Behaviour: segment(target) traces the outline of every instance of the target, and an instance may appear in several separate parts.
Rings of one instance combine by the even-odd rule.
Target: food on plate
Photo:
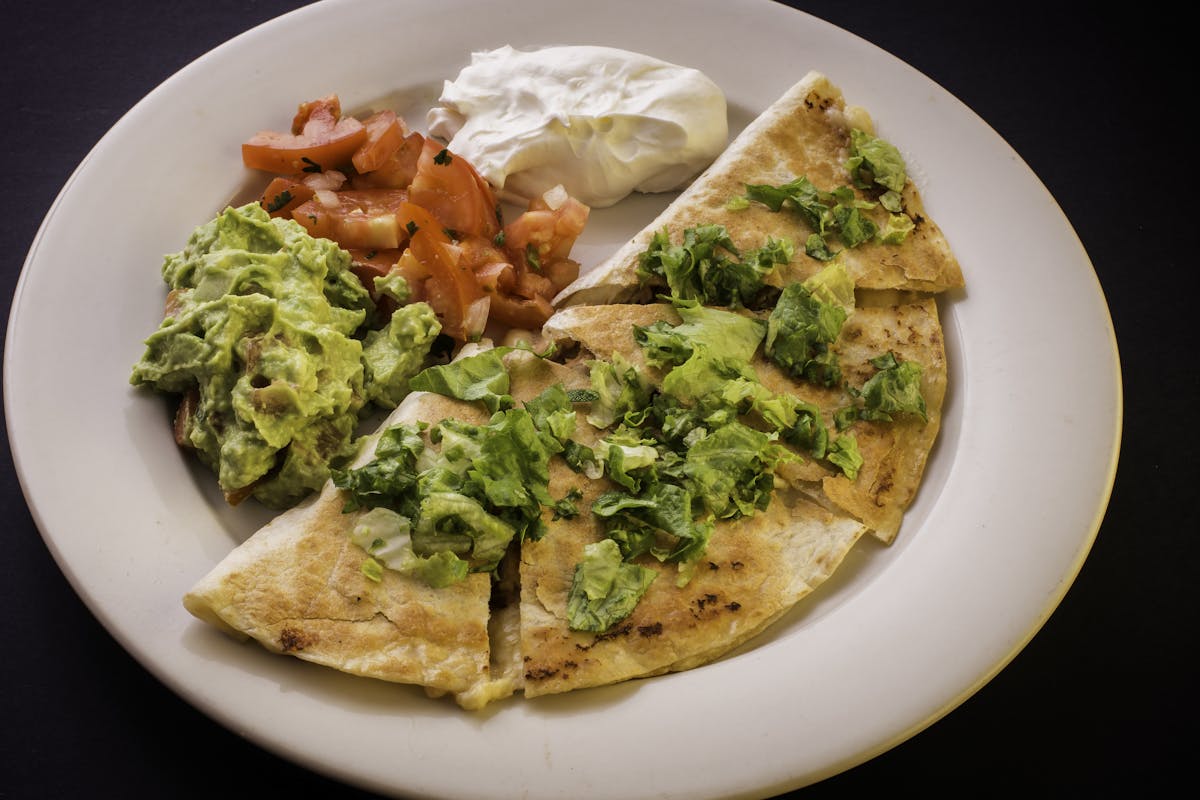
[[[767,278],[775,287],[811,276],[838,251],[858,289],[895,289],[934,293],[963,286],[962,271],[943,233],[925,211],[920,193],[904,169],[897,149],[875,137],[873,121],[864,109],[846,104],[843,94],[824,74],[811,71],[741,132],[719,158],[637,236],[558,295],[556,305],[627,301],[651,296],[655,286],[639,279],[641,255],[653,246],[679,245],[685,229],[704,223],[725,226],[736,250],[753,250],[770,239],[789,238],[797,243],[794,259]]]
[[[362,568],[366,554],[350,535],[367,514],[363,511],[345,513],[343,491],[328,482],[321,492],[279,516],[237,548],[187,593],[183,603],[192,614],[240,638],[252,638],[267,648],[354,674],[425,686],[431,693],[503,692],[504,660],[488,646],[489,600],[493,591],[491,575],[480,571],[450,585],[436,587],[420,577],[387,568],[372,579]],[[418,408],[429,415],[484,421],[486,415],[472,407],[446,398],[428,397],[418,405],[412,394],[391,413],[385,426],[416,421]],[[379,432],[365,440],[357,464],[364,464],[375,454]]]
[[[429,133],[449,142],[448,148],[465,156],[506,199],[527,203],[560,183],[570,195],[593,208],[610,206],[633,191],[658,192],[680,189],[714,159],[727,145],[728,130],[726,100],[720,88],[700,71],[620,49],[595,46],[555,46],[522,51],[506,46],[472,54],[470,64],[452,81],[446,81],[439,102],[428,114]]]
[[[783,463],[775,473],[794,489],[857,519],[882,541],[891,542],[898,533],[905,511],[914,499],[929,454],[939,432],[947,379],[947,366],[936,302],[925,296],[898,303],[855,307],[828,350],[841,375],[838,383],[827,386],[808,377],[796,378],[764,351],[770,315],[765,311],[752,315],[764,322],[764,350],[752,366],[758,395],[767,389],[775,398],[789,396],[826,429],[823,435],[817,427],[803,460]],[[556,314],[542,331],[547,341],[578,346],[597,354],[630,349],[624,342],[630,332],[680,325],[680,314],[692,314],[684,307],[657,303],[567,307]],[[852,435],[861,464],[849,472],[827,457],[816,456],[845,435]],[[655,351],[645,350],[629,354],[630,363],[641,366]],[[900,413],[877,412],[878,407],[900,409],[907,391],[915,401]],[[893,380],[905,363],[913,379],[904,384]],[[883,391],[889,381],[889,398],[869,394]],[[749,394],[740,402],[755,402]]]
[[[373,112],[363,120],[344,114],[337,94],[301,104],[289,132],[259,131],[242,146],[244,165],[275,174],[260,200],[271,215],[295,220],[313,236],[331,239],[351,254],[353,271],[377,300],[376,279],[403,280],[409,302],[426,302],[434,309],[445,334],[459,342],[476,340],[486,332],[489,322],[508,327],[538,327],[552,312],[551,297],[577,277],[580,265],[569,257],[575,241],[586,225],[590,209],[557,184],[527,198],[527,211],[504,224],[494,189],[467,158],[433,138],[410,130],[403,119],[388,109]]]
[[[320,495],[256,532],[188,593],[184,604],[194,615],[268,648],[359,675],[418,685],[472,710],[517,693],[532,698],[697,667],[721,657],[756,636],[827,579],[864,534],[893,542],[915,497],[941,425],[948,369],[936,293],[962,284],[962,274],[945,240],[925,213],[898,149],[875,134],[867,112],[850,108],[824,76],[812,72],[765,112],[696,182],[599,270],[577,278],[559,294],[555,313],[510,346],[483,340],[406,378],[408,393],[350,464],[334,468]]]
[[[285,173],[270,179],[259,202],[227,209],[194,232],[183,251],[166,257],[161,274],[170,288],[160,328],[146,340],[146,349],[130,380],[179,397],[174,437],[216,472],[220,487],[231,504],[252,496],[271,508],[286,508],[325,483],[331,466],[355,453],[354,432],[371,407],[393,408],[408,392],[408,379],[451,345],[481,338],[491,325],[537,329],[553,312],[549,299],[579,274],[570,250],[587,222],[589,209],[556,186],[533,200],[526,210],[505,225],[492,190],[465,159],[407,127],[393,111],[375,111],[363,121],[343,113],[337,95],[301,104],[288,132],[259,131],[242,146],[246,167]]]
[[[170,288],[162,325],[148,337],[144,354],[132,371],[130,382],[180,396],[174,423],[176,443],[193,451],[217,473],[219,485],[232,504],[252,495],[270,507],[283,508],[326,483],[329,462],[351,454],[358,415],[370,398],[387,405],[387,398],[406,392],[406,380],[423,366],[441,326],[427,304],[411,304],[397,310],[388,323],[360,337],[375,309],[366,290],[350,271],[350,257],[332,242],[311,237],[295,222],[272,218],[255,203],[230,209],[194,231],[183,251],[166,256],[161,274]],[[368,354],[372,369],[364,369],[364,354]]]

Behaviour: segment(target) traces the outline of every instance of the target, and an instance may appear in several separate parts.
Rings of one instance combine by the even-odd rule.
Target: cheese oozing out
[[[609,207],[633,191],[660,192],[682,188],[726,147],[728,135],[726,98],[720,87],[699,71],[621,49],[595,46],[560,46],[524,51],[508,46],[475,53],[454,81],[445,81],[439,104],[427,113],[428,133],[447,142],[448,149],[467,159],[510,202],[527,202],[560,183],[571,196],[592,207]]]

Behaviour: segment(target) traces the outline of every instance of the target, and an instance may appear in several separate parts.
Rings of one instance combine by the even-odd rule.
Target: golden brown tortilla
[[[801,490],[807,490],[866,524],[880,541],[891,542],[897,535],[904,513],[913,500],[929,454],[939,432],[947,369],[943,339],[934,298],[905,295],[894,305],[885,303],[857,308],[849,318],[835,347],[846,382],[859,388],[876,370],[868,361],[891,350],[904,360],[922,364],[922,392],[926,401],[928,421],[904,417],[888,424],[860,421],[848,430],[856,437],[865,464],[854,482],[812,460],[782,467],[779,475]],[[634,326],[646,326],[660,320],[679,325],[681,319],[671,306],[664,304],[617,304],[605,306],[577,306],[564,309],[549,320],[543,330],[544,338],[558,343],[575,342],[601,359],[617,350],[652,376],[656,372],[646,366],[641,350],[628,341]],[[774,364],[760,355],[753,364],[759,382],[775,393],[791,393],[821,408],[826,426],[832,430],[832,413],[850,403],[850,397],[841,387],[825,388],[793,380]]]
[[[792,211],[773,212],[756,202],[741,210],[731,210],[728,201],[745,193],[745,183],[781,185],[803,175],[824,191],[852,183],[844,165],[848,157],[850,130],[856,127],[874,134],[874,125],[865,110],[847,106],[840,90],[819,72],[810,72],[738,135],[722,155],[647,226],[617,252],[564,289],[555,300],[556,307],[649,300],[636,274],[638,259],[656,233],[666,228],[672,242],[680,242],[684,229],[710,223],[725,225],[737,247],[747,250],[763,246],[769,237],[791,239],[798,251],[789,268],[780,270],[770,280],[780,286],[812,276],[824,263],[806,256],[803,245],[811,229]],[[919,191],[910,178],[903,192],[904,208],[914,218],[915,228],[899,246],[870,243],[844,250],[843,260],[857,287],[867,289],[902,289],[935,292],[964,285],[960,267],[939,227],[926,215]],[[872,213],[881,217],[887,213],[878,208]]]
[[[636,562],[660,572],[631,615],[602,634],[569,631],[566,611],[567,597],[575,568],[585,545],[602,536],[590,514],[554,528],[538,542],[527,542],[522,550],[521,643],[524,656],[524,694],[528,698],[698,667],[728,653],[768,626],[831,575],[866,527],[847,516],[824,509],[797,493],[779,492],[767,510],[752,517],[719,524],[689,584],[676,587],[677,567],[645,557]],[[594,500],[597,487],[584,500]]]

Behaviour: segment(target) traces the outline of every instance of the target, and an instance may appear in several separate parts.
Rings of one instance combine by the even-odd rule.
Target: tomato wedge
[[[245,166],[279,174],[319,171],[344,168],[350,164],[352,156],[367,139],[367,131],[362,122],[353,117],[340,117],[340,106],[335,95],[321,100],[303,104],[293,123],[292,133],[260,131],[242,145],[242,155]]]
[[[434,139],[426,139],[417,163],[417,172],[409,188],[411,201],[430,211],[448,229],[460,235],[494,236],[499,230],[496,198],[491,188],[465,159],[450,152]]]
[[[352,164],[359,173],[371,172],[383,166],[405,143],[406,128],[394,111],[384,110],[375,113],[363,122],[367,136],[365,142],[356,150],[351,159]]]
[[[459,341],[475,340],[482,334],[487,315],[477,313],[484,297],[474,273],[461,257],[462,252],[450,239],[443,229],[440,220],[434,218],[426,209],[412,202],[404,203],[399,213],[410,233],[409,252],[428,274],[423,290],[427,300],[443,324],[443,332]]]
[[[305,202],[313,197],[314,191],[311,187],[305,184],[301,176],[280,176],[273,179],[264,191],[260,199],[260,203],[271,216],[291,218],[291,212]]]
[[[409,203],[406,191],[401,189],[370,189],[316,192],[313,198],[292,210],[292,217],[309,231],[312,236],[330,239],[344,248],[375,249],[379,250],[401,248],[410,237],[406,227],[408,218],[401,215],[401,208]]]

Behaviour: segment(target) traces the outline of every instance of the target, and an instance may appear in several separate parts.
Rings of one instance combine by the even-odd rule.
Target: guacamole
[[[373,330],[377,314],[369,293],[350,269],[350,255],[331,241],[312,237],[295,221],[271,218],[257,202],[229,209],[194,231],[183,251],[165,257],[161,275],[170,288],[164,322],[146,341],[145,354],[134,367],[129,382],[182,396],[176,422],[176,439],[215,471],[221,488],[232,503],[251,495],[272,508],[288,507],[326,481],[331,463],[352,455],[359,415],[368,403],[393,407],[407,390],[407,379],[422,368],[440,326],[431,308],[421,302],[402,307],[383,329]],[[369,360],[365,365],[363,337],[370,337]]]

